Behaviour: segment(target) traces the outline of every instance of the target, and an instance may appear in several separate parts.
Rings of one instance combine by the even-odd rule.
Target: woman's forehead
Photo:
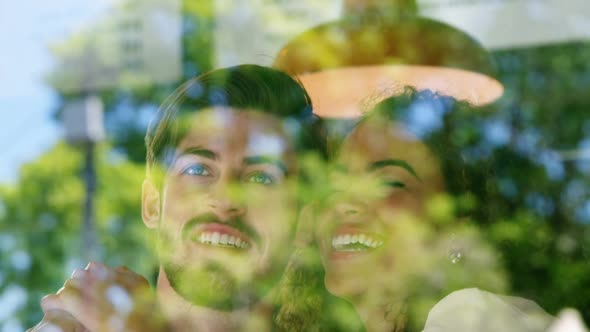
[[[428,146],[409,131],[401,123],[391,122],[367,121],[359,124],[349,135],[342,144],[338,157],[338,162],[351,171],[365,172],[373,165],[389,161],[393,165],[404,163],[410,166],[419,177],[434,188],[442,188],[440,162],[434,152],[430,150]]]
[[[352,150],[360,149],[368,152],[377,153],[391,153],[393,151],[402,149],[407,146],[422,145],[415,135],[411,134],[401,123],[374,120],[370,119],[358,124],[345,139],[343,143],[343,150],[354,149]]]
[[[362,167],[368,163],[392,158],[401,159],[412,164],[421,164],[427,162],[431,162],[436,159],[435,157],[425,144],[409,132],[401,123],[372,121],[366,121],[359,124],[345,139],[341,147],[338,159],[342,162],[351,162],[353,158],[358,165]]]

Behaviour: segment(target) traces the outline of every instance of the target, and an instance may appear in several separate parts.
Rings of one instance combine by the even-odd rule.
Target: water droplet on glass
[[[456,234],[452,233],[450,237],[450,245],[448,249],[448,256],[452,263],[455,264],[461,261],[462,257],[463,259],[462,248],[463,246],[458,242]]]
[[[455,264],[459,262],[462,258],[462,253],[459,251],[452,251],[449,255],[449,257],[452,263]]]

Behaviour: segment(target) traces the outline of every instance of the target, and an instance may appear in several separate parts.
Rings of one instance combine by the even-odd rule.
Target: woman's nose
[[[338,205],[337,210],[343,217],[352,217],[360,215],[366,213],[367,208],[366,204],[365,204],[361,202],[348,202],[346,203],[342,203]]]

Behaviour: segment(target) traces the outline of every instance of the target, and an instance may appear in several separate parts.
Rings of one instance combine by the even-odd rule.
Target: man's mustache
[[[202,224],[216,223],[223,224],[236,229],[247,236],[253,241],[260,247],[261,243],[261,238],[254,228],[253,228],[240,217],[236,217],[225,221],[221,221],[214,213],[206,213],[195,217],[188,221],[184,226],[181,234],[183,241],[186,241],[194,228]]]

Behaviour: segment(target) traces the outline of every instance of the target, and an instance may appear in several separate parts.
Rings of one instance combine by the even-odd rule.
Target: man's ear
[[[144,223],[147,227],[152,229],[157,227],[160,219],[160,194],[156,187],[150,180],[146,179],[143,183],[142,188],[142,218]]]

